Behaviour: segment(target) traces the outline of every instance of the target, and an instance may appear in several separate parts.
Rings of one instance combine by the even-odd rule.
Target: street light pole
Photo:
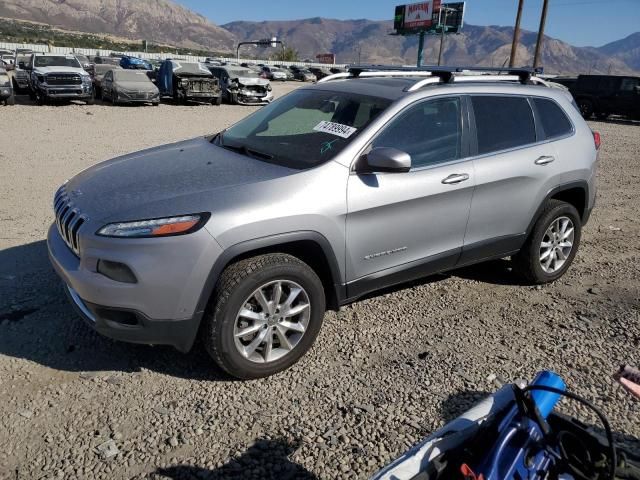
[[[425,32],[420,30],[419,35],[418,55],[417,58],[417,66],[418,68],[422,67],[423,62],[424,42]]]
[[[536,68],[538,67],[540,61],[541,51],[543,40],[546,21],[548,6],[548,0],[544,0],[540,23],[536,45],[534,59],[533,67]]]
[[[509,67],[514,67],[517,53],[517,48],[519,40],[520,32],[520,26],[524,0],[519,0],[519,2],[515,26],[509,63]]]

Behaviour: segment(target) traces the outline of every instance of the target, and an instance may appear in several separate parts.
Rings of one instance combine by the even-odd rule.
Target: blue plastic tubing
[[[546,419],[553,409],[559,400],[560,394],[539,390],[535,390],[531,392],[532,398],[538,409],[542,417]],[[566,387],[565,383],[560,376],[553,372],[549,371],[541,371],[536,376],[531,385],[537,385],[551,387],[560,390],[565,391]]]

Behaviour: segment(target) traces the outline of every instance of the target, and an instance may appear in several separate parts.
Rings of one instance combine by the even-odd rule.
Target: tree
[[[298,61],[298,51],[291,47],[285,47],[284,49],[280,49],[277,53],[272,56],[272,60],[292,62]]]

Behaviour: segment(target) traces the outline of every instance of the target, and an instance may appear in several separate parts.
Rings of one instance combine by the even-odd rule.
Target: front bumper
[[[81,85],[70,85],[68,86],[61,86],[57,87],[41,86],[40,89],[47,97],[54,98],[77,99],[90,99],[93,95],[91,86]]]
[[[237,95],[237,102],[242,105],[262,105],[267,104],[273,101],[274,96],[272,91],[268,91],[266,95],[262,96],[257,95],[252,93],[243,93],[239,92]]]
[[[204,284],[221,249],[205,228],[190,235],[152,239],[109,239],[94,236],[80,241],[82,258],[77,257],[64,242],[54,223],[49,230],[47,240],[50,260],[57,274],[61,277],[73,305],[85,321],[101,334],[118,340],[136,343],[171,345],[182,351],[188,351],[193,344],[203,312],[197,309]],[[113,280],[97,272],[97,259],[125,263],[136,275],[137,283],[125,283]]]

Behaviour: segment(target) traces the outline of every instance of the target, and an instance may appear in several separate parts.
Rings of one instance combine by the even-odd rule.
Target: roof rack
[[[463,81],[517,81],[523,84],[530,84],[532,77],[542,73],[542,68],[523,67],[519,68],[481,67],[457,67],[439,66],[405,67],[378,65],[353,65],[348,67],[348,71],[328,76],[318,81],[320,83],[341,79],[371,77],[411,77],[422,76],[427,77],[404,90],[414,91],[426,85],[438,83],[450,83]],[[469,75],[469,72],[478,72],[478,75]]]

